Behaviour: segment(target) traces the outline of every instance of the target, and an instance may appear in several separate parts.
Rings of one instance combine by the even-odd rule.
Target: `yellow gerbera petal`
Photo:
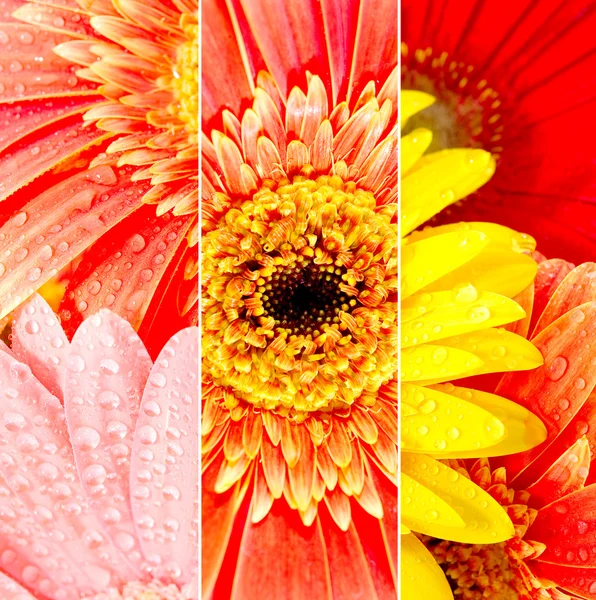
[[[432,140],[432,132],[423,128],[418,128],[409,134],[401,138],[400,153],[400,165],[403,173],[407,173],[410,168],[414,166],[428,148]]]
[[[436,523],[432,525],[432,535],[439,538],[466,543],[497,543],[510,538],[514,533],[514,528],[505,510],[486,492],[463,475],[427,455],[404,453],[402,457],[402,470],[410,477],[438,495],[456,510],[465,523],[465,527],[461,528],[446,527]]]
[[[404,236],[452,203],[468,195],[488,181],[494,172],[495,166],[494,158],[487,151],[472,149],[455,149],[439,152],[426,156],[417,163],[416,168],[405,177],[402,184],[401,228]]]
[[[520,253],[530,253],[534,251],[536,247],[536,241],[530,235],[518,232],[507,227],[498,224],[485,222],[459,222],[461,223],[448,224],[435,227],[428,227],[423,230],[413,232],[407,239],[412,242],[447,233],[459,231],[467,231],[471,230],[484,232],[488,237],[491,242],[487,245],[487,249],[494,250],[509,250]]]
[[[451,528],[465,527],[464,521],[454,509],[431,490],[402,472],[400,476],[401,482],[400,492],[401,500],[401,512],[402,518],[408,527],[422,533],[432,532],[432,525],[439,525]]]
[[[399,597],[405,600],[452,600],[453,596],[445,575],[432,556],[420,541],[414,535],[410,534],[401,537],[401,592]]]
[[[537,270],[537,263],[529,256],[509,251],[493,251],[486,249],[462,266],[448,273],[428,286],[425,290],[430,292],[434,291],[449,290],[461,285],[471,283],[478,289],[489,290],[510,297],[514,297],[528,286],[534,280]]]
[[[481,252],[488,242],[486,235],[480,232],[469,231],[467,232],[456,232],[406,245],[402,252],[402,266],[403,272],[401,284],[402,298],[406,298],[437,280],[449,275],[451,271],[470,261]]]
[[[400,381],[415,381],[422,382],[432,381],[436,383],[462,377],[474,372],[478,372],[483,366],[483,361],[472,353],[465,350],[449,348],[443,345],[435,345],[428,344],[402,349]]]
[[[465,452],[470,452],[472,455],[503,440],[508,434],[503,423],[488,410],[476,403],[470,402],[463,398],[463,394],[459,396],[446,393],[441,390],[406,383],[402,385],[402,406],[407,406],[416,411],[415,414],[402,418],[401,438],[403,450],[431,454],[448,452],[454,456],[460,456]]]
[[[484,410],[498,418],[505,428],[506,436],[492,446],[468,451],[456,451],[434,454],[438,458],[476,458],[500,456],[522,452],[535,447],[544,441],[547,436],[546,428],[540,419],[523,407],[502,397],[482,391],[455,386],[451,384],[440,384],[424,390],[434,389],[466,401],[468,406],[473,405]]]
[[[464,290],[458,290],[416,295],[405,300],[402,306],[402,324],[401,328],[402,348],[421,343],[425,343],[477,330],[506,324],[525,317],[525,310],[514,301],[504,296],[488,292],[479,292],[472,286],[466,286]]]
[[[401,127],[404,128],[407,122],[410,117],[431,105],[435,102],[435,98],[432,96],[423,92],[409,90],[407,91],[402,91],[400,97],[400,105]]]

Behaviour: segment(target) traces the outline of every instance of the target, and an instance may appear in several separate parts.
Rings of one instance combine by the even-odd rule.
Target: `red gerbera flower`
[[[596,471],[590,467],[596,446],[596,263],[586,263],[574,268],[572,264],[556,259],[541,262],[535,284],[520,300],[533,318],[525,323],[531,333],[530,338],[544,356],[545,365],[533,371],[506,374],[499,383],[495,392],[515,401],[540,417],[547,429],[547,439],[534,449],[517,455],[473,461],[451,461],[451,467],[459,469],[506,507],[515,527],[515,536],[504,543],[493,545],[467,545],[428,538],[424,541],[450,579],[455,597],[469,600],[485,598],[513,598],[537,600],[580,598],[596,599]]]
[[[198,158],[197,153],[198,45],[197,4],[195,0],[125,0],[24,2],[12,0],[3,3],[0,27],[0,113],[3,129],[0,138],[0,243],[0,318],[15,308],[50,278],[87,252],[72,277],[61,307],[61,319],[72,334],[83,318],[106,306],[128,319],[157,351],[173,331],[194,320],[196,308]],[[168,311],[169,319],[156,321],[157,308]]]
[[[402,5],[402,75],[403,87],[430,91],[439,101],[424,114],[433,123],[429,128],[443,145],[481,147],[499,156],[495,178],[471,199],[452,209],[448,220],[490,220],[524,231],[535,237],[542,252],[581,263],[596,255],[596,172],[593,162],[593,141],[596,135],[596,79],[591,75],[596,69],[596,5],[591,0],[497,1],[464,0],[455,3],[444,0],[403,0]],[[411,128],[421,124],[421,120],[412,120]]]

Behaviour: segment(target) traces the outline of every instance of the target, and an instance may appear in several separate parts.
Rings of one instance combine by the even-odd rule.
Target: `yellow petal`
[[[487,493],[466,477],[429,456],[404,452],[402,456],[402,470],[409,476],[434,492],[456,510],[465,523],[465,528],[453,528],[435,524],[431,528],[433,537],[465,543],[484,544],[505,541],[514,535],[514,528],[505,510]]]
[[[417,294],[405,300],[402,305],[402,348],[446,338],[477,330],[503,325],[525,317],[525,311],[514,301],[504,296],[489,292],[478,292],[474,286],[468,285],[449,291]]]
[[[401,356],[401,366],[400,381],[412,381],[425,382],[430,381],[437,383],[465,376],[470,373],[476,373],[483,367],[483,361],[470,352],[464,350],[451,348],[441,345],[427,344],[403,349]]]
[[[473,374],[528,370],[537,368],[543,364],[543,359],[541,353],[531,342],[520,336],[501,328],[492,328],[481,331],[473,332],[442,340],[442,345],[452,348],[471,352],[478,358],[482,360],[483,364]]]
[[[493,223],[483,222],[459,222],[461,223],[448,224],[435,227],[428,227],[421,231],[415,231],[408,237],[412,241],[416,241],[443,234],[458,231],[467,231],[471,230],[480,231],[486,234],[489,238],[490,242],[486,249],[495,250],[510,250],[520,253],[530,253],[534,251],[536,247],[536,241],[529,235],[524,233],[520,233],[507,227]]]
[[[400,492],[401,502],[401,517],[404,523],[409,529],[432,535],[432,525],[439,525],[451,528],[465,527],[464,521],[453,508],[432,491],[402,472],[400,476],[401,482]]]
[[[472,458],[491,457],[517,453],[526,451],[542,443],[547,438],[547,431],[540,419],[523,407],[511,401],[496,395],[477,390],[454,386],[450,384],[436,385],[431,388],[462,399],[490,413],[499,419],[505,427],[506,437],[492,446],[466,452],[446,452],[435,456],[442,458]]]
[[[401,229],[402,235],[406,235],[452,203],[467,196],[488,181],[494,172],[495,162],[491,154],[483,150],[473,149],[450,149],[426,155],[417,162],[415,166],[402,181]]]
[[[403,600],[453,600],[451,589],[443,572],[430,553],[414,535],[409,534],[401,536],[401,561],[400,578],[401,586],[399,598]]]
[[[488,447],[492,447],[506,437],[507,432],[503,423],[488,410],[459,396],[445,393],[447,386],[443,386],[442,390],[428,388],[406,383],[402,385],[402,406],[412,406],[417,414],[402,418],[401,438],[403,451],[407,451],[432,454],[440,453],[442,456],[448,453],[453,457],[459,457],[468,451],[473,455]]]
[[[432,96],[423,92],[411,90],[403,90],[400,95],[400,107],[401,125],[403,129],[410,117],[431,105],[435,102],[435,98]]]
[[[406,173],[413,166],[414,166],[428,148],[432,140],[432,132],[426,129],[421,128],[417,128],[409,134],[401,138],[400,148],[401,156],[401,164],[402,173]]]
[[[485,250],[470,261],[431,284],[424,290],[429,292],[450,290],[464,284],[471,284],[480,290],[495,292],[510,297],[514,297],[532,283],[537,271],[537,264],[530,256],[510,251],[492,250]]]
[[[406,298],[432,283],[440,280],[451,272],[458,269],[479,255],[488,242],[488,238],[481,232],[470,231],[450,233],[411,244],[404,245],[402,252],[402,268],[403,272],[401,284],[402,298]]]

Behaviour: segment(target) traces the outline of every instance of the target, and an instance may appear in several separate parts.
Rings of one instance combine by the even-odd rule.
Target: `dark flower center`
[[[309,263],[289,265],[273,274],[265,284],[259,288],[266,316],[274,317],[276,328],[286,329],[291,335],[310,335],[314,337],[322,333],[321,325],[339,323],[339,311],[348,311],[357,303],[340,290],[340,284],[345,283],[342,277],[342,269],[332,266]]]

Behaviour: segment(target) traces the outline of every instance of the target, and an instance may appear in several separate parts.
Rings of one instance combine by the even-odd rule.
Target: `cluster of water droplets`
[[[0,566],[29,587],[58,600],[78,600],[80,594],[88,595],[96,591],[152,576],[181,585],[190,582],[198,544],[197,501],[198,419],[196,402],[198,330],[185,330],[170,340],[153,366],[138,336],[127,322],[106,311],[85,321],[75,335],[70,348],[57,320],[42,299],[37,297],[23,308],[15,323],[15,352],[24,357],[40,354],[30,365],[15,360],[6,350],[0,354],[0,370],[3,374],[3,408],[0,429],[7,443],[0,457],[0,470],[6,482],[0,493],[1,533],[11,539],[10,549],[0,553]],[[37,374],[64,393],[64,405],[37,380]],[[54,347],[53,361],[44,360],[43,348]]]
[[[0,254],[0,282],[4,291],[0,297],[0,307],[2,314],[6,314],[21,303],[46,281],[54,276],[78,254],[125,216],[140,206],[145,187],[141,185],[131,186],[129,181],[130,169],[115,170],[105,164],[73,176],[46,191],[13,216],[0,230],[0,240],[3,250]]]
[[[92,90],[96,86],[91,82],[80,79],[75,73],[77,66],[66,61],[53,52],[53,48],[64,40],[63,36],[57,33],[39,28],[36,24],[4,24],[0,32],[0,47],[3,57],[3,68],[7,69],[10,75],[10,82],[0,83],[0,98],[12,99],[38,96],[54,93]]]

